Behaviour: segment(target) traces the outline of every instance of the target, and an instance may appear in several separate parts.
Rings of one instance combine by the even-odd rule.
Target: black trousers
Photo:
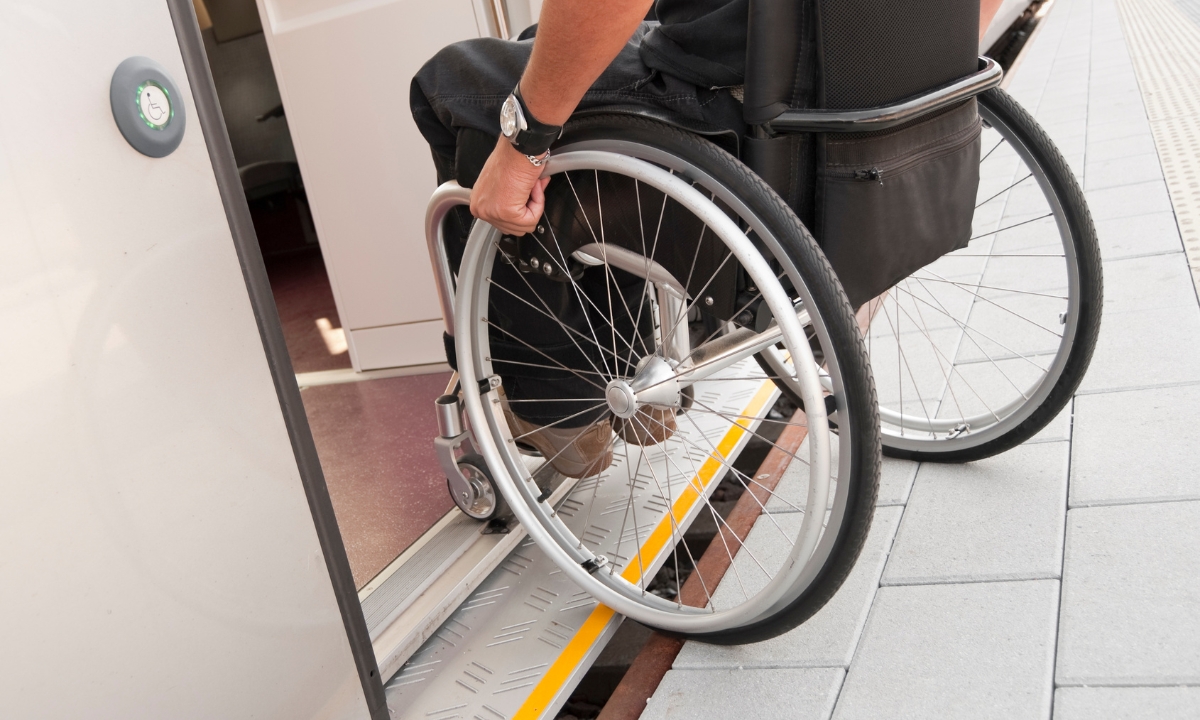
[[[488,309],[493,367],[500,374],[513,411],[529,421],[567,428],[585,426],[603,415],[603,392],[607,374],[629,374],[638,357],[629,347],[636,335],[649,335],[649,312],[637,312],[645,293],[643,281],[630,275],[597,268],[579,271],[576,281],[583,295],[594,302],[580,302],[571,284],[520,270],[519,263],[496,262]],[[439,183],[452,179],[471,188],[499,135],[499,109],[521,76],[532,49],[533,39],[512,41],[484,38],[459,42],[440,51],[413,77],[409,102],[416,124],[431,147]],[[741,106],[727,91],[699,87],[647,67],[639,55],[639,43],[650,25],[646,23],[635,34],[583,98],[576,112],[616,106],[652,108],[678,118],[741,132]],[[447,220],[447,249],[453,269],[457,270],[472,219],[462,208]],[[515,258],[531,244],[556,255],[539,237],[505,238],[500,255]],[[633,314],[600,312],[609,291],[621,294],[621,307],[634,308]],[[455,366],[452,344],[448,343],[448,361]]]

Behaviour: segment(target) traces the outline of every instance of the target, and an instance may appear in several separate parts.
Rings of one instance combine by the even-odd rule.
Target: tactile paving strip
[[[1118,0],[1125,31],[1166,181],[1196,285],[1200,289],[1200,26],[1195,18],[1200,18],[1200,4],[1194,0],[1180,0],[1178,5],[1167,0]]]
[[[386,684],[388,702],[393,718],[504,720],[553,716],[623,619],[577,588],[528,538],[520,544]],[[694,413],[680,422],[677,436],[663,444],[645,449],[617,444],[613,466],[596,478],[581,480],[557,506],[560,517],[596,554],[606,554],[622,574],[651,574],[657,568],[629,566],[633,547],[642,547],[644,556],[665,560],[668,553],[651,552],[662,537],[660,524],[667,521],[666,508],[679,505],[689,484],[675,481],[671,492],[661,492],[661,469],[656,478],[650,467],[688,468],[710,493],[759,423],[742,420],[734,427],[717,415]],[[750,358],[729,368],[719,381],[697,383],[697,401],[728,416],[759,416],[779,394],[773,383],[738,377],[762,376],[760,367]],[[638,468],[631,480],[627,467]],[[633,486],[633,502],[627,502]]]

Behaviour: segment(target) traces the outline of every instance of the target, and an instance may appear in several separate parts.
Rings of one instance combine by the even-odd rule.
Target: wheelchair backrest
[[[752,124],[763,123],[788,108],[854,109],[881,106],[906,98],[977,71],[979,7],[977,0],[750,0],[745,97],[746,121]]]

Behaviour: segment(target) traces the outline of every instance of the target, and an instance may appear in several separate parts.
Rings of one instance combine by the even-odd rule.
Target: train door
[[[0,681],[0,717],[246,717],[347,718],[386,717],[378,673],[286,355],[208,72],[190,0],[123,0],[119,2],[11,0],[0,5],[0,167],[0,311],[6,334],[0,346],[0,482],[5,498],[0,505],[0,632],[6,650]]]

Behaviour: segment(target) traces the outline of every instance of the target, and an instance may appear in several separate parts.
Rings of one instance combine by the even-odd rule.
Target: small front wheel
[[[457,464],[460,471],[467,482],[467,488],[456,491],[454,483],[448,479],[448,489],[457,506],[470,517],[484,521],[507,514],[508,508],[497,488],[484,459],[477,454],[467,454],[458,459]]]

